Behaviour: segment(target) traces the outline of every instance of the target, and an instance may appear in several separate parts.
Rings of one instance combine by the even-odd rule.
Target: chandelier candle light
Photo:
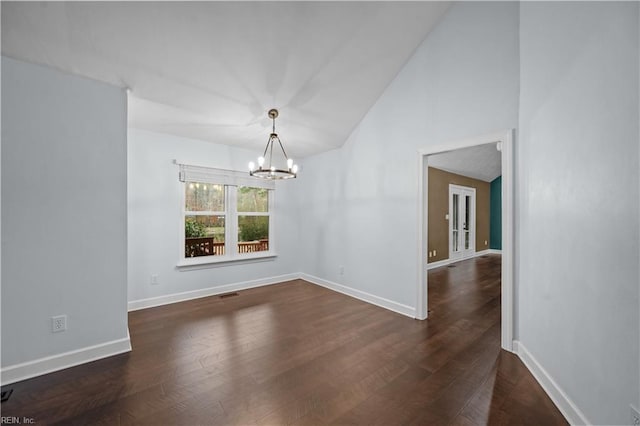
[[[268,116],[273,120],[273,127],[263,154],[257,161],[258,165],[257,170],[254,162],[249,162],[249,175],[264,179],[274,180],[295,178],[297,176],[298,166],[294,164],[292,159],[288,158],[283,146],[275,130],[275,119],[279,114],[277,109],[272,109],[268,111]],[[276,158],[274,158],[274,143],[277,142],[280,149],[281,155],[276,151]],[[268,164],[265,163],[268,153]]]

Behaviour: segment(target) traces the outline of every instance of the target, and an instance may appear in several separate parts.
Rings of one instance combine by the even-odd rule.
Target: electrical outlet
[[[150,283],[151,285],[155,285],[159,284],[158,277],[158,275],[152,274],[150,278]]]
[[[486,240],[484,240],[484,245],[487,246],[488,245],[488,241]]]
[[[344,266],[339,266],[339,275],[344,275]]]
[[[66,331],[67,327],[67,316],[65,315],[59,315],[61,316],[57,316],[51,317],[51,323],[52,331],[53,333]]]
[[[435,257],[437,255],[437,251],[435,250],[433,250],[433,256]]]
[[[631,422],[630,424],[634,426],[640,426],[640,412],[632,405],[630,405],[631,413]]]
[[[432,256],[432,251],[429,251],[428,253],[428,257],[431,258]]]

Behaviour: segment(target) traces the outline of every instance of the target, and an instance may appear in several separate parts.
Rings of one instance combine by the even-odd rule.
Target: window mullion
[[[228,190],[227,216],[229,225],[226,239],[228,242],[227,247],[228,253],[232,256],[236,256],[238,253],[237,234],[238,225],[237,208],[237,186],[227,186]]]

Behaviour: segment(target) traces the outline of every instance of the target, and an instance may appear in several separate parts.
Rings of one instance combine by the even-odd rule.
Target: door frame
[[[452,216],[452,206],[453,204],[452,199],[453,191],[456,190],[471,193],[472,203],[470,210],[470,216],[472,219],[469,226],[470,238],[470,248],[471,254],[465,255],[465,251],[464,247],[460,253],[460,257],[455,260],[456,261],[464,260],[473,257],[476,252],[476,188],[449,183],[449,198],[448,202],[449,204],[448,215],[449,213],[448,227],[449,261],[455,261],[452,257],[452,245],[453,247],[452,238],[453,225]],[[459,232],[458,236],[459,240],[464,239],[460,237],[460,231],[464,236],[464,229],[459,229],[458,232]],[[459,246],[463,247],[464,243]],[[458,218],[460,213],[458,211]],[[460,204],[459,206],[458,205],[460,211]]]
[[[416,305],[415,318],[422,320],[428,318],[428,275],[427,271],[428,211],[427,205],[428,197],[428,156],[485,144],[494,143],[501,148],[502,168],[502,255],[501,278],[501,348],[513,352],[514,296],[514,159],[514,128],[489,134],[458,140],[454,140],[422,149],[418,151],[418,239],[418,268],[416,288]]]

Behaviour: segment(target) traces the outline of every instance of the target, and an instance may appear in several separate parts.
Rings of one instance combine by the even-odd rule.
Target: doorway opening
[[[428,319],[428,257],[434,253],[428,246],[429,236],[429,211],[427,203],[429,195],[429,157],[438,154],[448,153],[457,150],[491,144],[500,152],[501,164],[501,232],[502,236],[501,247],[502,258],[501,267],[501,344],[502,348],[509,351],[513,351],[513,276],[514,264],[513,217],[514,213],[513,204],[513,130],[509,130],[462,140],[452,141],[436,146],[419,150],[419,198],[418,251],[418,278],[416,296],[416,319]],[[463,243],[459,248],[464,247],[466,230],[463,223],[458,222],[457,237],[458,244]],[[461,209],[466,209],[466,199],[458,198],[457,220],[461,219],[460,215]],[[471,232],[469,228],[469,246],[473,246]],[[454,230],[448,226],[449,233],[453,240]],[[466,218],[476,215],[470,211]],[[458,193],[458,197],[465,197],[464,193]]]

